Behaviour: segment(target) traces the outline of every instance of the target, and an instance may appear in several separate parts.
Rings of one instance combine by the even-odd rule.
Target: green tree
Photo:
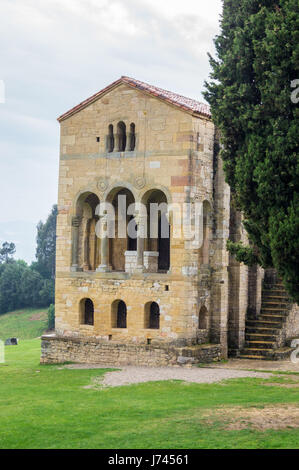
[[[43,286],[44,281],[42,277],[38,272],[33,270],[28,267],[23,272],[21,278],[21,285],[20,292],[21,300],[22,307],[37,307],[41,306],[39,291],[40,292]]]
[[[28,269],[26,263],[22,261],[18,261],[6,264],[0,278],[0,314],[15,310],[23,307],[22,290],[22,276],[26,269]]]
[[[54,279],[55,275],[55,265],[56,243],[56,233],[57,205],[54,205],[49,216],[48,217],[46,222],[44,224],[41,220],[37,226],[37,243],[36,254],[37,262],[32,264],[32,268],[39,272],[43,278],[48,279]]]
[[[0,248],[0,263],[7,263],[11,261],[12,259],[12,255],[15,253],[16,249],[15,244],[13,243],[4,242],[2,245],[2,248]]]
[[[251,247],[237,246],[232,243],[228,243],[228,249],[241,261],[248,263],[258,261],[263,267],[274,266],[282,277],[287,290],[295,300],[299,301],[299,171],[298,153],[299,106],[291,100],[291,83],[299,77],[299,5],[297,0],[224,0],[220,34],[215,40],[217,58],[209,57],[212,68],[211,81],[206,86],[205,97],[210,104],[214,122],[220,131],[225,174],[232,191],[232,195],[237,208],[243,212],[245,217],[244,224],[249,236]]]
[[[42,306],[47,306],[55,301],[55,289],[54,280],[52,280],[44,279],[40,290],[39,291],[39,305]]]

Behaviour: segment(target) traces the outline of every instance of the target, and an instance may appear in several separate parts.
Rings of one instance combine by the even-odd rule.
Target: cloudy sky
[[[222,0],[0,0],[0,47],[1,55],[0,79],[5,85],[5,103],[0,103],[0,171],[1,179],[0,244],[5,240],[15,242],[17,247],[16,257],[31,262],[34,258],[35,248],[36,224],[40,219],[45,220],[57,198],[59,127],[55,118],[124,74],[202,101],[203,82],[209,75],[208,51],[213,52],[213,37],[218,33]]]

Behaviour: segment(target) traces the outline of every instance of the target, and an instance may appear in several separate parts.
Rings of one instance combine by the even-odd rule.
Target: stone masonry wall
[[[214,362],[220,360],[220,345],[204,345],[193,347],[177,347],[174,345],[162,345],[157,344],[141,345],[125,344],[105,341],[101,341],[95,338],[63,337],[55,336],[42,336],[42,346],[41,363],[61,363],[65,362],[86,363],[94,363],[107,366],[138,365],[153,367],[158,366],[170,366]]]

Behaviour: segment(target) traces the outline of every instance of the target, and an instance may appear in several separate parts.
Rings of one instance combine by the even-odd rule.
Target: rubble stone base
[[[118,343],[111,341],[104,341],[93,338],[50,335],[42,337],[42,343],[41,364],[62,363],[66,362],[85,363],[92,363],[102,365],[120,366],[129,365],[136,365],[154,367],[196,364],[220,361],[221,357],[220,345],[216,344],[207,344],[182,347],[178,347],[169,343],[144,345],[146,344]]]

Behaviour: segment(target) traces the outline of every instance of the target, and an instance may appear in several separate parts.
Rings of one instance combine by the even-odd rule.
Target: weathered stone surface
[[[169,366],[191,364],[195,364],[201,362],[214,362],[220,359],[220,345],[210,345],[200,346],[192,348],[182,349],[173,344],[168,343],[156,345],[125,344],[100,340],[94,338],[74,337],[42,336],[42,346],[41,363],[56,363],[69,362],[83,363],[87,362],[105,365],[145,365],[150,367],[161,366]]]
[[[193,115],[145,93],[122,84],[94,102],[61,122],[61,137],[56,256],[56,338],[43,339],[42,362],[60,362],[66,360],[91,362],[93,356],[104,363],[173,364],[203,361],[227,358],[228,349],[240,351],[244,344],[246,311],[259,312],[261,305],[261,273],[254,273],[231,258],[226,249],[227,238],[246,241],[241,215],[231,210],[230,189],[225,181],[222,161],[214,149],[218,139],[214,126],[210,119]],[[160,191],[167,203],[180,204],[193,201],[203,202],[204,211],[204,240],[201,248],[195,248],[181,236],[174,237],[173,213],[170,217],[170,267],[160,271],[155,253],[159,251],[157,240],[146,239],[142,245],[137,238],[136,246],[128,247],[128,239],[100,240],[96,235],[97,229],[104,230],[106,225],[105,217],[94,213],[98,202],[112,201],[117,190],[127,191],[136,203],[143,202],[149,194]],[[159,328],[146,328],[146,306],[151,302],[157,303],[160,309]],[[119,299],[126,303],[126,326],[116,329],[114,305]],[[82,309],[85,298],[93,302],[92,322],[85,322]],[[207,311],[206,328],[199,328],[199,312],[204,307]],[[135,124],[135,148],[130,150],[129,143],[132,122]],[[289,329],[297,328],[296,315],[291,314]],[[126,124],[126,135],[121,136],[118,131],[119,122]],[[196,347],[202,344],[203,350],[185,350],[180,353],[177,348]],[[119,151],[116,145],[126,138],[125,150]],[[108,143],[114,138],[115,149],[109,153]],[[203,344],[210,342],[215,345],[210,349]],[[139,263],[143,253],[143,266]],[[112,135],[108,126],[113,126]]]

